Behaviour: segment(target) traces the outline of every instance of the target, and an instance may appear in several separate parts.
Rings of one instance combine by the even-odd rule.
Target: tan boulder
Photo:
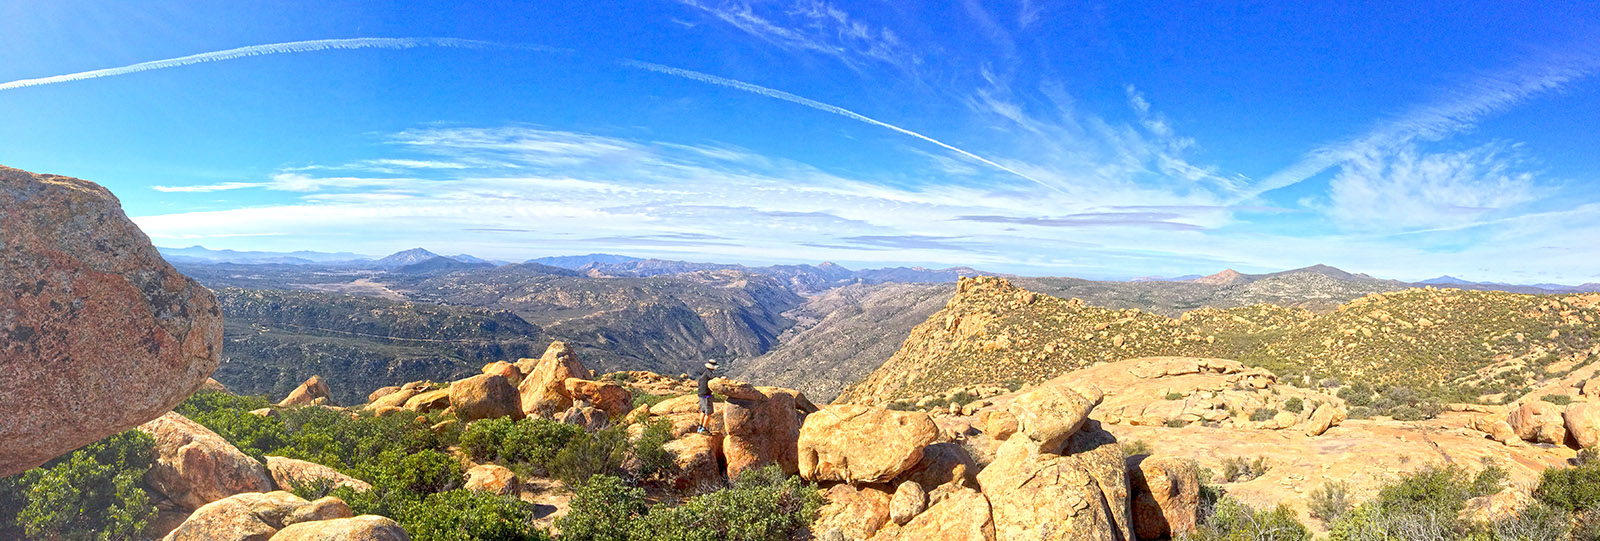
[[[213,378],[207,378],[205,382],[201,386],[199,390],[226,393],[230,392],[225,385]]]
[[[1563,411],[1562,418],[1566,429],[1571,438],[1581,448],[1588,448],[1600,446],[1600,403],[1574,403],[1567,406]]]
[[[673,424],[672,437],[680,438],[687,434],[694,433],[699,426],[698,397],[691,395],[685,395],[662,401],[649,408],[649,415],[653,418],[664,418]],[[715,434],[725,434],[723,418],[726,407],[725,403],[719,402],[714,402],[710,431]]]
[[[369,394],[367,398],[368,402],[369,403],[373,402],[380,398],[401,390],[400,386],[387,386],[378,389]]]
[[[720,459],[722,439],[708,434],[691,433],[666,443],[662,447],[673,459],[676,469],[672,482],[675,488],[681,491],[693,490],[715,486],[721,482],[723,469]]]
[[[357,517],[293,524],[284,528],[271,538],[271,541],[410,541],[409,536],[399,524],[389,518],[375,515],[362,515]]]
[[[347,518],[354,516],[352,511],[346,502],[339,498],[332,496],[325,496],[296,509],[283,519],[283,525],[286,526],[303,522],[309,522]]]
[[[1580,392],[1583,396],[1592,398],[1600,396],[1600,377],[1593,377],[1583,382]]]
[[[606,413],[609,417],[618,418],[628,413],[632,406],[633,395],[620,385],[614,383],[593,381],[575,378],[571,378],[564,381],[563,385],[568,395],[575,400],[585,400]]]
[[[980,493],[971,489],[959,489],[935,503],[902,527],[896,527],[893,523],[887,524],[871,541],[993,541],[997,539],[989,501]]]
[[[1305,426],[1305,434],[1309,436],[1318,436],[1323,434],[1333,426],[1337,426],[1345,420],[1346,416],[1344,409],[1333,404],[1324,403],[1318,406],[1307,419]]]
[[[1541,400],[1530,400],[1523,403],[1507,417],[1507,421],[1520,439],[1537,443],[1563,444],[1566,434],[1566,429],[1563,423],[1561,406]]]
[[[403,388],[399,390],[380,397],[366,405],[365,409],[375,412],[389,408],[400,409],[413,397],[421,392],[420,390],[408,388]]]
[[[441,411],[451,406],[451,388],[443,388],[419,393],[407,399],[401,407],[406,410],[422,413],[437,411]]]
[[[296,510],[309,505],[307,501],[286,491],[273,491],[265,493],[251,492],[233,495],[204,505],[194,511],[183,523],[166,535],[163,541],[268,541],[284,525],[284,521]]]
[[[312,487],[324,482],[329,483],[331,487],[347,486],[358,492],[364,492],[371,489],[371,485],[364,481],[346,475],[324,465],[302,460],[276,456],[267,456],[266,467],[276,487],[285,490],[290,490],[302,486]]]
[[[1530,505],[1534,502],[1534,498],[1527,492],[1512,486],[1494,494],[1472,498],[1468,500],[1458,514],[1459,518],[1470,522],[1486,524],[1515,518]]]
[[[1114,438],[1091,421],[1067,438],[1062,454],[1035,451],[1036,444],[1031,438],[1012,438],[1001,444],[994,461],[978,474],[978,481],[992,508],[996,539],[1085,540],[1121,541],[1132,538],[1126,469],[1121,450]],[[1042,426],[1062,426],[1062,421],[1048,421]],[[1063,410],[1062,415],[1071,415],[1071,410]],[[1026,420],[1023,433],[1028,434]]]
[[[487,492],[500,495],[514,495],[519,493],[520,489],[518,477],[510,469],[494,464],[483,464],[472,467],[465,472],[466,481],[463,487],[468,490],[479,492]]]
[[[1131,510],[1134,530],[1139,539],[1154,539],[1174,537],[1195,531],[1198,521],[1200,480],[1194,464],[1190,461],[1168,457],[1155,457],[1137,455],[1127,458],[1129,490],[1133,496]]]
[[[246,455],[215,433],[175,412],[170,413],[139,426],[139,430],[148,434],[155,440],[155,460],[145,478],[148,484],[185,509],[196,509],[208,503],[241,493],[273,491],[274,485],[266,469],[260,462]]]
[[[606,412],[592,406],[586,401],[578,401],[570,408],[557,418],[558,422],[582,427],[590,431],[596,431],[601,430],[609,426],[609,418]]]
[[[1099,390],[1089,386],[1081,391],[1063,386],[1044,386],[1017,396],[1008,411],[1017,419],[1019,432],[1032,442],[1032,449],[1050,453],[1057,452],[1066,439],[1078,430],[1094,406],[1100,402],[1103,396]]]
[[[799,474],[810,481],[887,482],[916,464],[922,458],[923,449],[938,439],[939,428],[926,413],[897,411],[876,407],[853,405],[832,405],[807,416],[801,428],[798,440]]]
[[[222,339],[222,317],[211,291],[174,270],[123,212],[117,199],[105,188],[87,181],[0,167],[0,398],[0,477],[16,474],[88,444],[162,416],[203,386],[218,365]]]
[[[516,367],[525,375],[518,387],[522,410],[526,415],[553,418],[572,406],[572,397],[566,392],[565,381],[571,378],[589,379],[591,372],[582,365],[569,347],[561,341],[554,341],[540,359],[520,359]]]
[[[1469,420],[1471,428],[1487,434],[1493,440],[1508,445],[1521,445],[1522,441],[1515,431],[1504,418],[1490,415],[1475,415]]]
[[[498,361],[484,365],[482,370],[482,374],[500,375],[506,378],[508,382],[514,386],[520,384],[523,377],[523,373],[515,364],[502,361]]]
[[[903,526],[925,510],[927,506],[928,495],[921,485],[914,481],[908,481],[900,482],[893,494],[890,503],[890,518],[895,524]]]
[[[1017,432],[1018,426],[1016,417],[1009,412],[994,410],[988,410],[981,413],[979,419],[982,425],[982,431],[997,441],[1004,441]]]
[[[712,391],[727,396],[722,412],[725,435],[722,448],[726,460],[727,476],[732,479],[745,469],[756,468],[769,464],[777,464],[788,474],[798,473],[798,442],[802,415],[797,391],[772,387],[755,387],[719,378],[711,382]]]
[[[975,461],[961,444],[953,442],[942,442],[929,445],[923,449],[922,458],[909,469],[899,475],[899,479],[916,482],[924,488],[947,485],[974,486],[976,473],[979,469]]]
[[[290,393],[281,401],[277,403],[277,407],[285,407],[310,405],[318,398],[326,400],[332,395],[328,386],[319,375],[313,375]]]
[[[509,416],[517,420],[524,416],[517,390],[503,376],[486,374],[481,374],[453,382],[449,388],[450,407],[454,409],[457,418],[465,422],[482,419],[489,419]]]
[[[866,539],[871,537],[889,521],[891,494],[875,486],[858,487],[847,484],[839,484],[830,488],[823,494],[828,502],[819,509],[817,519],[812,527],[812,531],[825,533],[837,528],[847,539]]]

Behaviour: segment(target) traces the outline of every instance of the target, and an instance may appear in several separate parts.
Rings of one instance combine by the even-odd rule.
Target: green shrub
[[[69,540],[133,539],[141,537],[149,519],[155,515],[156,510],[142,485],[143,476],[154,460],[154,441],[149,435],[134,430],[129,430],[90,444],[65,456],[59,457],[40,467],[0,481],[0,518],[8,519],[6,527],[0,527],[0,534],[18,526],[28,538]]]
[[[664,418],[645,424],[644,430],[638,440],[634,442],[632,452],[639,466],[638,476],[642,479],[660,479],[673,475],[677,468],[673,455],[662,447],[672,440],[672,423]]]
[[[1119,443],[1123,456],[1128,457],[1139,455],[1149,455],[1154,452],[1150,444],[1144,440],[1132,440]]]
[[[1399,406],[1390,410],[1389,414],[1392,419],[1399,421],[1421,421],[1424,417],[1422,411],[1416,407],[1408,406]]]
[[[1515,540],[1553,540],[1576,539],[1580,541],[1589,541],[1595,538],[1591,535],[1573,536],[1573,513],[1539,502],[1535,502],[1514,516],[1494,521],[1488,525],[1488,530],[1494,539]]]
[[[1249,418],[1251,421],[1258,422],[1262,422],[1272,419],[1278,412],[1278,410],[1270,408],[1258,408],[1252,412]]]
[[[1252,480],[1261,476],[1269,469],[1263,457],[1257,457],[1253,462],[1242,457],[1231,457],[1223,462],[1223,482],[1236,482]]]
[[[1372,417],[1372,412],[1370,408],[1363,406],[1359,406],[1353,407],[1347,412],[1346,418],[1351,420],[1368,419]]]
[[[1337,396],[1345,401],[1350,407],[1368,406],[1372,405],[1373,395],[1372,389],[1364,383],[1359,382],[1347,387],[1342,388],[1337,392]]]
[[[448,433],[440,434],[431,430],[432,419],[425,418],[419,421],[417,416],[405,414],[375,416],[364,413],[356,415],[320,407],[305,407],[279,412],[285,429],[290,435],[290,446],[281,451],[284,456],[319,463],[358,477],[354,471],[360,466],[375,463],[386,452],[409,454],[429,450],[442,450],[455,443]]]
[[[1600,507],[1600,464],[1585,464],[1577,466],[1564,468],[1548,468],[1542,473],[1540,482],[1533,493],[1535,499],[1552,507],[1572,512]]]
[[[641,407],[650,407],[655,405],[668,399],[684,395],[659,395],[651,394],[641,391],[633,390],[632,397],[632,405],[634,409]]]
[[[1181,393],[1177,392],[1170,392],[1165,395],[1165,400],[1172,401],[1182,400],[1184,397]]]
[[[1557,405],[1564,406],[1571,404],[1573,400],[1571,396],[1563,394],[1546,394],[1541,397],[1541,400],[1552,403]]]
[[[1311,532],[1298,521],[1294,512],[1282,504],[1272,510],[1257,510],[1231,497],[1225,497],[1216,503],[1205,515],[1195,534],[1189,538],[1198,541],[1306,541],[1311,539]]]
[[[1284,409],[1287,411],[1298,414],[1304,412],[1304,404],[1303,399],[1297,397],[1293,397],[1284,402]]]
[[[1380,490],[1378,496],[1347,514],[1332,526],[1329,539],[1338,540],[1394,539],[1460,539],[1474,527],[1457,518],[1467,499],[1496,493],[1508,472],[1491,463],[1476,475],[1469,475],[1466,470],[1456,465],[1443,466],[1429,465]]]
[[[815,486],[803,482],[800,478],[787,476],[776,466],[768,466],[760,469],[743,471],[730,488],[694,497],[679,507],[657,506],[633,525],[631,539],[638,541],[652,540],[679,541],[722,539],[733,541],[762,541],[791,539],[811,525],[825,500]]]
[[[428,495],[419,502],[406,507],[397,520],[414,541],[470,541],[487,539],[509,541],[548,541],[551,536],[534,525],[536,514],[532,505],[512,497],[457,489]]]
[[[1342,482],[1328,482],[1311,493],[1308,500],[1308,506],[1311,516],[1320,520],[1325,524],[1331,525],[1350,512],[1354,506],[1349,494],[1349,484]]]
[[[1181,428],[1189,425],[1189,422],[1174,418],[1168,420],[1164,423],[1166,427],[1173,428]]]
[[[498,461],[510,465],[527,465],[537,472],[548,472],[560,451],[585,432],[581,427],[541,418],[532,417],[519,420],[504,418],[479,420],[471,424],[461,435],[461,447],[478,462]]]
[[[609,475],[596,475],[591,477],[577,489],[570,503],[570,512],[558,520],[556,526],[561,530],[563,541],[628,541],[633,521],[648,511],[644,498],[644,490],[627,486],[620,478]]]
[[[289,437],[281,421],[276,418],[251,414],[250,411],[270,407],[270,403],[263,397],[238,396],[223,392],[204,390],[193,395],[175,408],[176,412],[217,433],[246,454],[263,461],[265,455],[275,453],[280,449],[289,445]]]
[[[621,465],[628,449],[626,427],[618,425],[593,433],[581,432],[556,454],[550,466],[550,473],[571,487],[582,486],[591,476],[603,474],[617,476],[622,474]]]

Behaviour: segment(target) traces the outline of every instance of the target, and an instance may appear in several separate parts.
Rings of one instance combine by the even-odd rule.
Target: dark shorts
[[[714,412],[711,396],[699,396],[699,407],[701,414],[710,415]]]

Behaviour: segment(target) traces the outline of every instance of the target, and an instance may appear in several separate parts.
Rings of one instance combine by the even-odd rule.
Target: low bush
[[[248,455],[264,462],[264,456],[290,445],[289,436],[280,419],[248,413],[251,411],[272,406],[265,397],[238,396],[222,392],[203,390],[193,395],[178,406],[175,411],[217,433]]]
[[[1376,498],[1363,504],[1334,523],[1330,531],[1330,540],[1401,539],[1461,539],[1477,527],[1462,521],[1458,514],[1468,499],[1498,492],[1507,472],[1499,466],[1489,464],[1474,476],[1458,465],[1443,466],[1429,465],[1380,490]]]
[[[1231,457],[1223,462],[1223,482],[1237,482],[1248,481],[1260,477],[1269,469],[1263,456],[1250,461],[1242,457]]]
[[[1154,452],[1151,446],[1146,440],[1132,440],[1119,443],[1123,456],[1128,457],[1139,455],[1149,455]]]
[[[557,520],[557,527],[561,530],[563,541],[624,541],[629,540],[634,521],[648,512],[643,490],[628,486],[620,478],[609,475],[594,475],[577,488],[571,501],[569,514]]]
[[[1284,410],[1297,414],[1304,412],[1304,400],[1298,397],[1293,397],[1284,402]]]
[[[658,419],[645,425],[640,438],[634,442],[632,452],[638,464],[638,477],[642,479],[662,479],[675,474],[677,467],[673,455],[662,447],[672,440],[672,423],[665,419]]]
[[[692,541],[708,539],[723,539],[731,541],[761,541],[790,539],[810,526],[825,500],[814,485],[807,484],[798,477],[786,476],[778,466],[768,466],[760,469],[743,471],[729,488],[695,497],[678,507],[657,506],[635,524],[631,532],[633,540]]]
[[[1184,397],[1181,393],[1177,392],[1170,392],[1165,395],[1165,400],[1172,401],[1182,400]]]
[[[1311,493],[1308,499],[1308,506],[1311,516],[1320,520],[1327,525],[1332,525],[1351,511],[1354,506],[1349,494],[1349,484],[1342,482],[1328,482]]]
[[[1571,396],[1563,394],[1546,394],[1541,397],[1541,400],[1558,405],[1563,406],[1570,405],[1573,401]]]
[[[1271,408],[1258,408],[1252,412],[1249,418],[1251,421],[1260,422],[1266,421],[1272,419],[1278,412],[1278,410]]]
[[[1202,510],[1203,518],[1194,535],[1188,538],[1194,541],[1306,541],[1311,539],[1311,534],[1304,524],[1299,522],[1294,512],[1283,504],[1269,510],[1258,510],[1230,497],[1225,497],[1211,506],[1209,510]]]
[[[142,480],[154,460],[154,439],[138,430],[129,430],[109,437],[57,458],[40,467],[0,480],[0,537],[13,538],[48,539],[68,541],[141,538],[149,520],[157,513],[150,497],[144,490]]]
[[[551,475],[572,487],[583,486],[590,477],[601,474],[619,476],[623,474],[621,466],[629,448],[627,434],[625,426],[614,426],[592,433],[582,432],[568,441],[567,445],[558,452],[552,460],[549,470]]]
[[[660,395],[650,394],[642,391],[630,389],[632,392],[632,405],[634,409],[641,407],[650,407],[666,400],[680,395]]]
[[[515,467],[524,466],[538,473],[549,472],[559,452],[571,442],[585,433],[581,427],[546,419],[533,417],[517,420],[504,418],[477,420],[463,431],[460,442],[463,449],[478,462],[499,462]]]
[[[1548,468],[1542,473],[1540,481],[1533,494],[1536,500],[1555,508],[1571,512],[1600,507],[1600,465],[1591,463],[1567,468]]]
[[[536,513],[533,505],[511,496],[503,496],[457,489],[428,495],[420,501],[405,507],[397,520],[415,541],[470,541],[490,539],[500,541],[547,541],[551,538],[548,533],[535,526]]]

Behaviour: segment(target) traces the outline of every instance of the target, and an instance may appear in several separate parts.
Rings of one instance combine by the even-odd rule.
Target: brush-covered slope
[[[839,397],[844,401],[916,397],[980,384],[1035,383],[1091,364],[1148,356],[1190,356],[1232,358],[1268,367],[1298,382],[1329,377],[1426,389],[1437,396],[1461,398],[1521,389],[1541,377],[1545,366],[1564,371],[1596,354],[1596,304],[1587,297],[1560,297],[1452,290],[1417,289],[1366,296],[1322,316],[1303,309],[1266,305],[1194,310],[1174,319],[1137,310],[1103,308],[1021,289],[1000,278],[984,277],[961,280],[957,294],[942,309],[916,328],[896,355]]]
[[[541,329],[510,312],[394,301],[370,297],[298,291],[226,289],[216,291],[225,322],[223,360],[213,376],[237,393],[283,396],[313,374],[323,376],[340,405],[364,402],[368,393],[380,387],[424,379],[447,380],[477,373],[486,362],[536,356],[550,342]]]

